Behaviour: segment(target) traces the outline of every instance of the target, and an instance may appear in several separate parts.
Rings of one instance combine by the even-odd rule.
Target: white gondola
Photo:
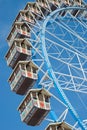
[[[38,67],[31,61],[19,61],[15,68],[14,68],[13,72],[10,77],[9,80],[10,86],[12,91],[13,91],[18,94],[22,95],[26,94],[27,90],[32,88],[38,78],[37,73]]]
[[[73,2],[73,6],[77,6],[75,7],[79,6],[82,6],[82,0],[74,0]],[[70,13],[74,16],[78,16],[78,15],[80,11],[81,10],[76,9],[74,10]]]
[[[74,5],[77,6],[81,6],[82,2],[82,0],[74,0]]]
[[[40,20],[41,18],[41,13],[36,3],[37,2],[28,2],[24,9],[25,10],[29,10],[34,16],[37,20]]]
[[[7,38],[7,39],[9,46],[11,46],[15,38],[30,38],[30,31],[29,27],[26,23],[22,22],[15,22],[12,28],[10,33]]]
[[[59,0],[48,0],[49,4],[50,7],[52,11],[56,10],[60,5],[60,4]]]
[[[31,14],[29,10],[21,10],[17,16],[15,20],[15,22],[23,22],[23,21],[27,22],[31,24],[35,24],[34,16],[32,16],[32,12]]]
[[[30,10],[30,7],[36,4],[36,2],[28,2],[25,7],[24,10]]]
[[[20,61],[31,59],[31,48],[32,46],[30,42],[28,41],[30,40],[24,39],[15,39],[13,43],[9,49],[5,57],[6,57],[7,63],[7,65],[11,67],[13,69],[19,60]]]
[[[68,124],[64,122],[57,122],[55,123],[50,123],[45,130],[72,130],[72,127]]]
[[[50,9],[48,0],[36,0],[38,4],[41,9],[42,13],[46,16],[50,13]]]
[[[45,9],[49,9],[47,1],[49,0],[37,0],[38,4],[42,7],[47,8]]]
[[[60,2],[60,8],[65,8],[69,6],[69,1],[68,0],[64,0]],[[60,11],[59,14],[61,16],[65,16],[67,12],[66,10],[62,10],[64,11]]]
[[[26,96],[18,108],[19,113],[20,111],[21,120],[27,124],[28,125],[35,126],[40,124],[46,116],[50,110],[51,109],[50,107],[50,103],[49,98],[50,100],[51,95],[47,90],[43,89],[31,89]]]

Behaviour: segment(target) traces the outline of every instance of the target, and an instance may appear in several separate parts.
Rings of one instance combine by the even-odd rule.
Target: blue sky
[[[4,57],[8,49],[8,45],[6,41],[6,38],[11,28],[11,26],[15,18],[19,11],[20,10],[24,8],[27,2],[29,2],[29,0],[20,0],[22,1],[14,0],[0,0],[0,130],[28,130],[32,128],[28,126],[21,122],[20,119],[19,112],[18,114],[17,108],[19,104],[23,97],[22,97],[11,92],[10,87],[7,81],[8,78],[11,73],[11,70],[7,65]],[[33,130],[38,129],[40,128],[36,127],[35,127],[31,129]],[[41,128],[39,129],[41,130]]]

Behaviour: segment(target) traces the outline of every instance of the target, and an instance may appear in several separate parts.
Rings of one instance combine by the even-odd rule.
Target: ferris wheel
[[[20,112],[21,120],[27,124],[27,125],[34,126],[40,125],[41,127],[41,122],[46,126],[42,129],[49,130],[87,130],[87,108],[85,103],[87,96],[87,36],[87,7],[84,1],[80,0],[38,0],[35,2],[29,2],[24,9],[20,11],[15,20],[12,26],[12,29],[7,39],[9,45],[9,49],[6,55],[7,64],[14,70],[9,78],[9,81],[11,88],[16,94],[25,95],[25,97],[19,106],[18,111]]]

